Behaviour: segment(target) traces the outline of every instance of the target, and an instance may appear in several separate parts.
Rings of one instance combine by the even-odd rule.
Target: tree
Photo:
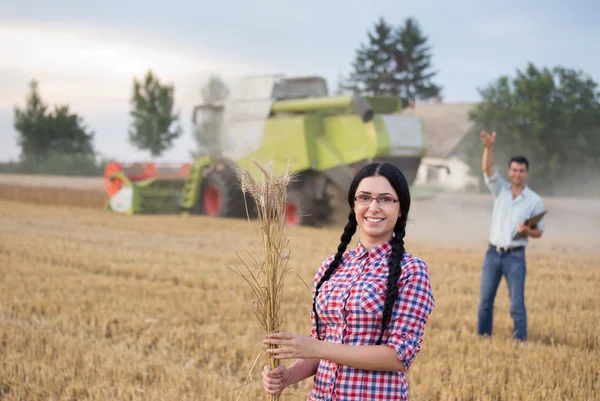
[[[433,78],[437,73],[431,70],[431,47],[427,45],[428,38],[424,36],[420,28],[414,19],[408,17],[402,26],[395,29],[381,17],[375,24],[372,32],[368,31],[368,45],[361,44],[356,54],[348,80],[347,88],[358,94],[400,96],[405,106],[411,101],[420,100],[426,101],[440,96],[442,87],[431,82]]]
[[[86,132],[86,127],[83,122],[83,119],[76,114],[69,111],[69,105],[56,106],[54,111],[50,116],[50,130],[53,134],[51,138],[52,140],[52,148],[63,154],[91,154],[95,152],[92,145],[93,134]]]
[[[367,31],[368,45],[361,43],[359,48],[356,52],[355,60],[352,65],[353,70],[350,74],[348,81],[347,88],[356,94],[360,93],[372,95],[379,95],[383,94],[397,96],[399,95],[399,91],[401,79],[398,75],[398,69],[395,63],[397,54],[397,38],[394,36],[393,27],[386,22],[382,17],[375,23],[373,32]]]
[[[402,75],[402,87],[401,96],[408,101],[424,100],[425,101],[436,97],[440,97],[441,91],[441,87],[431,82],[432,78],[438,73],[431,71],[431,47],[427,45],[428,38],[424,36],[420,28],[414,19],[408,17],[403,26],[398,29],[397,36],[396,68],[398,73]]]
[[[582,195],[590,194],[593,188],[600,188],[600,95],[597,83],[580,71],[559,67],[539,69],[530,62],[524,72],[517,70],[516,77],[503,76],[479,91],[483,99],[470,114],[477,128],[497,132],[495,156],[497,166],[507,166],[510,155],[524,154],[530,161],[529,183],[541,193],[547,194]],[[480,171],[481,145],[472,145],[469,160],[473,171]],[[473,132],[469,136],[476,136],[479,132]]]
[[[200,91],[204,106],[208,106],[202,111],[200,122],[194,121],[195,125],[194,130],[194,138],[197,144],[197,151],[192,153],[192,157],[206,156],[219,157],[221,150],[220,148],[223,123],[223,108],[219,106],[224,102],[229,94],[229,89],[222,79],[217,75],[211,75],[206,83]],[[193,114],[197,119],[197,113]]]
[[[21,160],[27,159],[41,157],[48,148],[47,137],[46,133],[48,130],[48,121],[47,112],[48,106],[44,104],[38,92],[38,81],[32,80],[29,85],[30,91],[26,98],[26,106],[25,110],[21,110],[18,106],[14,106],[14,127],[19,134],[18,141],[21,151]]]
[[[174,86],[161,84],[160,80],[149,70],[144,79],[143,83],[134,78],[131,100],[132,109],[130,114],[133,118],[132,127],[129,131],[129,139],[130,143],[142,150],[148,150],[153,158],[159,156],[172,146],[174,140],[180,136],[182,132],[179,122],[179,113],[173,114],[174,100]]]
[[[30,91],[26,99],[26,106],[24,111],[17,106],[14,107],[14,126],[19,134],[18,142],[21,148],[21,160],[31,162],[40,163],[49,158],[57,155],[64,156],[86,156],[93,155],[93,132],[88,132],[81,117],[75,113],[71,113],[68,105],[57,105],[52,112],[48,112],[48,107],[42,100],[38,91],[38,84],[37,80],[32,80],[29,85]]]

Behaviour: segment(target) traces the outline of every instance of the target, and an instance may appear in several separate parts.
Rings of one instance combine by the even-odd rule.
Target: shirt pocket
[[[366,282],[361,291],[361,296],[360,305],[362,310],[368,313],[368,314],[371,319],[380,320],[383,313],[386,294],[386,284],[382,282]]]
[[[342,315],[342,309],[343,305],[342,298],[342,289],[341,284],[330,281],[326,281],[319,290],[319,293],[315,302],[315,306],[320,319],[326,322],[333,322],[339,320]]]
[[[516,219],[517,227],[519,223],[525,223],[526,220],[533,216],[533,206],[528,206],[524,207],[518,207],[515,213],[516,215]]]

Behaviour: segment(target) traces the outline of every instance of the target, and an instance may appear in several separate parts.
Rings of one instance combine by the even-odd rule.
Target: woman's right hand
[[[285,366],[281,365],[277,367],[272,371],[268,365],[264,367],[262,373],[262,380],[264,388],[267,393],[272,395],[276,394],[281,391],[287,386],[289,378],[290,373]]]

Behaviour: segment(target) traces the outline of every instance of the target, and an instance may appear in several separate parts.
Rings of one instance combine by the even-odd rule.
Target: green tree
[[[474,171],[480,172],[482,147],[474,140],[480,129],[497,132],[495,156],[497,167],[504,172],[511,155],[524,154],[530,161],[529,183],[543,194],[586,195],[593,192],[600,193],[600,116],[600,96],[597,83],[580,71],[561,67],[539,68],[530,63],[524,71],[517,70],[515,78],[503,76],[479,91],[483,99],[470,114],[476,128],[469,134],[470,148],[468,161]]]
[[[359,47],[356,51],[355,59],[352,65],[352,71],[347,79],[346,88],[357,94],[378,95],[389,95],[398,96],[400,91],[401,77],[398,76],[398,69],[396,64],[397,48],[397,39],[394,35],[394,29],[382,17],[374,24],[373,31],[367,31],[368,44],[361,43]]]
[[[437,73],[431,70],[432,66],[432,53],[426,37],[414,19],[408,17],[401,26],[395,29],[381,17],[374,25],[373,30],[367,32],[368,44],[361,44],[357,51],[352,66],[352,70],[347,80],[346,88],[357,94],[400,96],[403,100],[403,104],[407,105],[410,101],[421,100],[426,101],[440,96],[442,88],[431,81]]]
[[[63,154],[81,154],[86,155],[93,154],[94,150],[92,145],[93,133],[88,133],[82,118],[75,113],[71,113],[68,105],[55,106],[55,110],[50,114],[50,130],[53,134],[51,138],[52,140],[51,148]]]
[[[93,155],[93,132],[88,132],[83,120],[78,114],[70,112],[68,105],[56,105],[53,111],[49,112],[48,107],[41,99],[38,89],[38,84],[37,80],[32,80],[29,85],[30,91],[26,98],[26,107],[21,110],[18,106],[14,106],[14,127],[19,134],[18,141],[21,148],[21,160],[30,163],[40,163],[51,157],[62,156],[88,156]]]
[[[174,101],[174,86],[161,83],[159,79],[149,69],[142,83],[134,77],[131,101],[132,109],[130,114],[133,118],[132,126],[129,132],[129,142],[140,149],[149,151],[152,157],[157,157],[172,146],[174,140],[178,138],[182,132],[179,122],[179,113],[173,113]]]
[[[407,102],[420,100],[427,101],[436,97],[441,97],[441,86],[434,84],[431,79],[438,73],[431,70],[431,60],[432,56],[431,51],[431,47],[427,44],[428,39],[422,32],[416,21],[411,18],[407,18],[403,26],[398,29],[397,34],[396,68],[398,73],[402,76],[401,95]]]
[[[222,106],[229,94],[229,89],[223,80],[217,75],[211,75],[206,83],[202,88],[200,92],[203,103],[202,108],[196,108],[194,114],[194,129],[193,133],[197,148],[196,152],[191,152],[192,157],[207,156],[216,157],[220,156],[221,150],[220,146],[223,126],[224,109]],[[199,113],[201,117],[198,118]]]

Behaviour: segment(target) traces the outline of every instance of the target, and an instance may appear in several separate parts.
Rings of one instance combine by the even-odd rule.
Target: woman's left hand
[[[264,344],[279,345],[281,348],[267,349],[268,353],[274,354],[275,359],[289,359],[293,358],[304,359],[308,359],[319,358],[320,349],[323,343],[322,342],[311,337],[294,333],[274,333],[267,336],[267,337],[263,342]]]

